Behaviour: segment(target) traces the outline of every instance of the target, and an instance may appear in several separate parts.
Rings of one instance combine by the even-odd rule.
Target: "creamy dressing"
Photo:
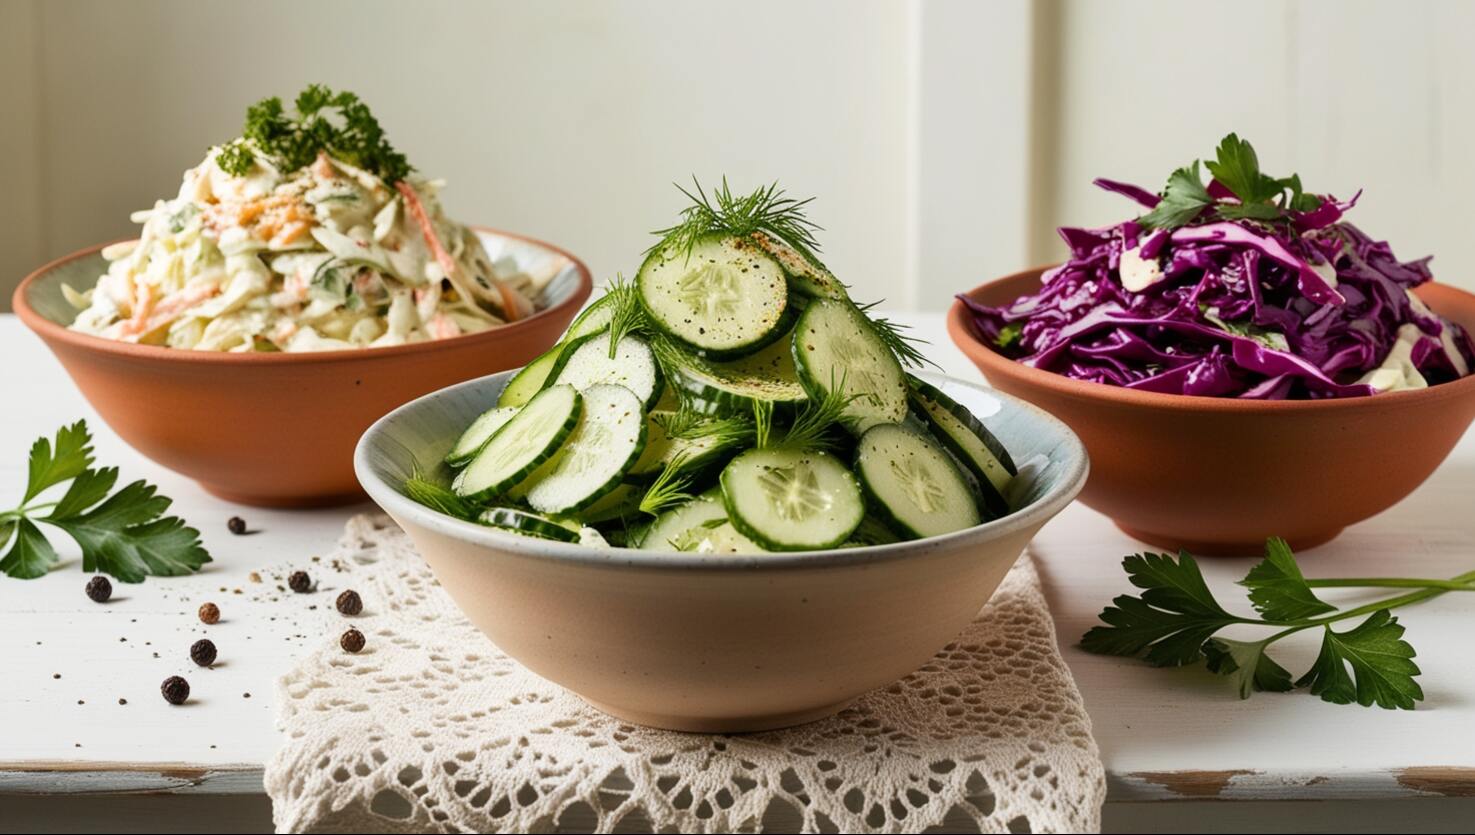
[[[1125,250],[1120,256],[1118,269],[1121,283],[1124,288],[1132,292],[1141,292],[1163,279],[1164,275],[1159,259],[1146,259],[1141,256],[1141,245]]]
[[[1429,387],[1427,381],[1412,362],[1412,351],[1416,344],[1427,336],[1417,325],[1411,323],[1400,326],[1395,343],[1380,366],[1367,373],[1358,380],[1359,384],[1367,385],[1380,392],[1420,389]]]

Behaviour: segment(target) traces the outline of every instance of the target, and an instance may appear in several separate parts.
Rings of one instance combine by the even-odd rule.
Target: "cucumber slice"
[[[896,424],[877,424],[862,436],[856,450],[856,473],[876,515],[891,528],[917,538],[942,534],[976,525],[982,522],[975,498],[966,480],[945,451],[923,434]]]
[[[851,535],[843,547],[863,547],[886,544],[890,544],[900,541],[900,537],[883,523],[868,515]]]
[[[635,394],[644,408],[654,405],[661,392],[661,375],[650,346],[641,338],[634,336],[623,336],[612,358],[609,349],[609,334],[606,330],[571,343],[566,358],[552,380],[554,384],[569,384],[582,392],[595,385],[615,385],[623,387]]]
[[[554,520],[519,509],[504,507],[496,507],[485,510],[476,520],[481,524],[532,537],[564,542],[580,542],[580,536],[576,530],[572,530]]]
[[[926,420],[930,433],[961,462],[977,479],[984,508],[994,519],[1011,512],[1006,497],[1009,483],[1019,470],[1002,443],[967,409],[930,384],[911,376],[912,399],[917,411]]]
[[[776,412],[790,412],[808,400],[808,394],[799,379],[789,341],[783,339],[748,356],[733,361],[719,362],[699,357],[667,343],[670,349],[662,352],[672,370],[672,382],[683,389],[696,403],[709,412],[751,414],[755,400],[774,403]]]
[[[526,501],[533,509],[546,513],[569,513],[591,505],[619,485],[626,471],[637,461],[644,446],[646,434],[646,419],[639,398],[627,388],[617,385],[595,384],[582,391],[584,404],[583,415],[576,429],[568,436],[563,448],[547,467],[533,474],[525,494]]]
[[[478,417],[462,434],[444,460],[451,467],[458,468],[468,463],[493,435],[499,429],[519,411],[517,407],[502,407],[498,406],[488,410]]]
[[[726,466],[721,477],[722,494],[729,518],[738,531],[771,551],[832,549],[844,542],[865,517],[865,504],[855,477],[839,460],[823,451],[774,448],[745,451]]]
[[[670,552],[688,550],[714,529],[728,520],[720,490],[714,489],[660,514],[643,533],[635,546],[645,550]]]
[[[849,296],[843,284],[822,264],[806,256],[789,244],[764,232],[760,231],[752,234],[752,239],[761,249],[778,263],[788,279],[790,287],[797,292],[810,297],[848,300]]]
[[[651,412],[645,451],[626,477],[632,481],[647,481],[656,477],[668,466],[679,460],[678,475],[693,477],[720,463],[734,451],[747,438],[717,433],[704,435],[694,433],[684,437],[671,437],[667,432],[664,418],[669,418],[673,413]]]
[[[566,343],[576,338],[597,333],[608,328],[615,311],[617,295],[608,292],[580,313],[569,326],[562,339]]]
[[[726,554],[759,553],[768,551],[739,532],[731,522],[725,521],[713,527],[691,532],[700,535],[692,537],[681,550],[704,554]]]
[[[598,524],[633,517],[638,511],[640,501],[644,494],[644,487],[626,481],[618,485],[578,513],[579,519],[587,524]]]
[[[526,478],[554,455],[579,424],[583,408],[583,398],[572,386],[554,386],[539,393],[493,435],[457,476],[451,487],[458,495],[475,500],[484,500],[508,491]]]
[[[906,418],[908,387],[902,367],[890,349],[875,333],[861,312],[848,302],[824,299],[809,304],[795,327],[793,349],[799,379],[812,398],[820,401],[835,387],[843,386],[843,395],[854,397],[844,411],[843,422],[858,436],[876,424],[901,422]]]
[[[780,266],[749,239],[714,234],[699,238],[689,252],[669,247],[656,249],[647,257],[638,274],[636,284],[642,305],[655,325],[674,338],[705,355],[718,359],[751,353],[781,335],[788,310],[787,282]]]

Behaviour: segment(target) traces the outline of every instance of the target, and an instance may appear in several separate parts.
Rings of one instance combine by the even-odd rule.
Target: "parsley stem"
[[[1416,603],[1439,596],[1451,590],[1471,590],[1471,583],[1475,581],[1475,571],[1470,571],[1445,581],[1454,588],[1431,587],[1425,586],[1420,590],[1376,601],[1320,618],[1309,619],[1302,623],[1291,626],[1270,636],[1263,642],[1267,645],[1286,636],[1305,629],[1317,626],[1327,626],[1335,622],[1373,613],[1382,610],[1389,610]]]
[[[1475,591],[1475,584],[1453,580],[1442,580],[1411,578],[1336,578],[1334,579],[1307,579],[1306,584],[1311,587],[1366,587],[1413,588],[1442,589],[1448,591]]]

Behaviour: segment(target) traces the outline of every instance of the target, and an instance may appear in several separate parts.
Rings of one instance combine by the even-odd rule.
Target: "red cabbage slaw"
[[[1282,220],[1272,222],[1204,216],[1178,228],[1147,228],[1136,219],[1100,229],[1060,228],[1071,254],[1068,261],[1044,273],[1040,290],[997,308],[958,296],[971,311],[975,335],[1021,363],[1076,379],[1159,393],[1265,399],[1318,399],[1364,396],[1397,389],[1418,388],[1466,376],[1475,364],[1475,347],[1465,329],[1436,315],[1409,291],[1432,278],[1427,258],[1401,263],[1386,242],[1376,241],[1342,219],[1358,198],[1342,202],[1324,195],[1314,210],[1285,212]],[[1096,184],[1153,210],[1161,198],[1137,186],[1101,179]],[[1234,198],[1215,180],[1207,193]]]

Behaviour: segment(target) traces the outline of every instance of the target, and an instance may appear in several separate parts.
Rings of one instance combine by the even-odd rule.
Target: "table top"
[[[45,577],[28,581],[0,577],[0,756],[0,792],[46,793],[138,790],[260,794],[262,766],[278,745],[273,720],[276,681],[306,649],[336,639],[343,626],[331,603],[341,583],[320,556],[330,552],[347,517],[370,506],[275,512],[220,501],[128,448],[101,422],[48,351],[9,314],[0,318],[0,347],[10,407],[0,410],[0,505],[16,500],[24,483],[25,454],[33,440],[81,417],[93,428],[98,462],[120,467],[123,479],[147,478],[176,500],[172,510],[198,529],[216,560],[195,576],[116,585],[112,602],[100,605],[87,599],[76,547],[59,536],[53,540],[66,561]],[[1328,704],[1304,693],[1260,694],[1242,702],[1227,683],[1199,669],[1158,670],[1130,660],[1088,655],[1075,644],[1112,596],[1131,591],[1119,566],[1121,556],[1144,549],[1095,512],[1075,504],[1047,526],[1031,546],[1039,562],[1064,654],[1085,697],[1109,776],[1111,800],[1475,796],[1475,670],[1462,636],[1471,623],[1470,601],[1455,593],[1399,612],[1418,654],[1426,700],[1409,713]],[[1470,434],[1433,478],[1405,502],[1303,557],[1308,576],[1452,575],[1475,567],[1475,434]],[[886,314],[932,342],[928,352],[946,372],[975,380],[978,373],[947,339],[941,314]],[[1209,558],[1200,562],[1230,608],[1243,597],[1229,590],[1253,560]],[[177,673],[192,682],[192,700],[182,708],[168,706],[157,692],[161,680]],[[1279,660],[1296,675],[1315,658],[1315,640],[1286,641]],[[219,647],[220,661],[210,670],[189,662],[189,644],[208,635]],[[320,581],[315,594],[296,594],[284,589],[286,572],[300,567]],[[195,615],[207,600],[219,604],[223,620],[207,627]],[[225,523],[239,514],[253,533],[234,537]]]

